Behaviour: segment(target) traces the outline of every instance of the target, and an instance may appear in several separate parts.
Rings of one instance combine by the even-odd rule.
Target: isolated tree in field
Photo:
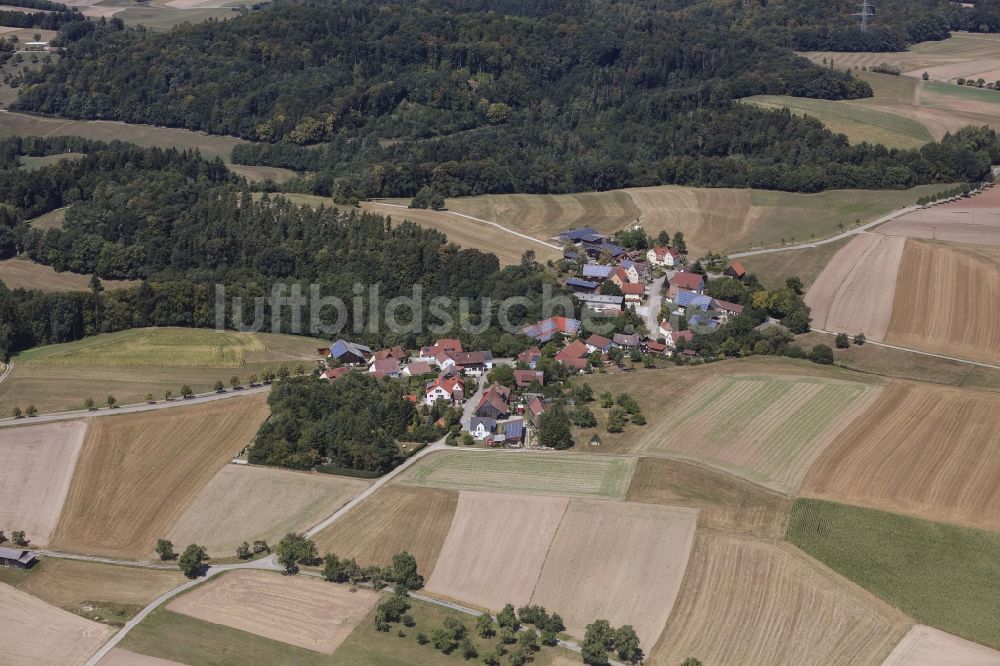
[[[625,625],[615,630],[614,637],[615,650],[619,659],[629,663],[636,663],[642,659],[642,651],[640,647],[639,639],[634,629],[631,625]]]
[[[171,390],[165,390],[164,395],[164,397],[165,401],[169,402],[171,400],[172,396],[173,395]]]
[[[866,338],[863,332],[859,332],[854,336],[853,340],[855,345],[862,345],[866,342]]]
[[[171,541],[166,539],[158,539],[156,545],[155,550],[162,561],[166,561],[174,559],[176,555],[173,549],[173,545]]]
[[[234,375],[230,378],[229,382],[231,386],[234,390],[240,388],[240,381],[239,377]]]
[[[255,540],[253,543],[253,551],[255,554],[268,553],[271,551],[266,541],[262,540]]]
[[[703,666],[702,662],[698,659],[693,657],[689,657],[682,662],[681,666]]]
[[[495,635],[495,629],[493,621],[489,614],[484,613],[477,618],[477,632],[480,637],[485,638],[490,638]]]
[[[207,552],[205,547],[191,543],[180,556],[178,562],[180,569],[185,576],[192,579],[196,578],[199,574],[202,563],[207,559]]]
[[[15,406],[12,411],[12,414],[13,418],[18,419],[23,418],[23,413],[20,407],[19,406]]]
[[[245,560],[250,558],[252,553],[248,542],[244,541],[237,547],[236,552],[236,556],[238,559]]]
[[[539,443],[544,446],[559,450],[571,448],[574,444],[570,428],[570,422],[564,407],[557,403],[542,414],[539,420]]]
[[[282,565],[287,573],[292,574],[298,571],[298,564],[310,563],[318,559],[316,546],[313,541],[300,534],[288,533],[279,543],[275,550],[278,562]]]
[[[106,403],[109,409],[114,409],[117,405],[117,399],[112,395],[108,395],[106,399]]]
[[[263,383],[267,384],[271,383],[275,379],[275,375],[274,371],[268,368],[262,372],[261,376]]]
[[[180,390],[180,393],[184,399],[188,399],[193,395],[193,391],[189,385],[183,385]]]
[[[577,426],[581,428],[589,428],[594,427],[598,424],[596,418],[592,412],[583,404],[578,404],[574,409],[572,413],[572,422]]]
[[[88,411],[92,411],[96,408],[96,404],[93,398],[88,397],[84,402],[85,407]]]
[[[821,344],[814,346],[809,356],[810,360],[818,364],[830,365],[834,362],[833,351],[830,347]]]
[[[845,349],[849,348],[850,344],[850,339],[846,333],[838,333],[835,338],[835,344],[838,349]]]
[[[587,382],[574,387],[572,395],[575,401],[580,402],[591,402],[594,400],[593,389]]]
[[[631,422],[636,425],[646,425],[647,422],[644,416],[640,411],[631,417]]]
[[[625,425],[625,415],[624,410],[619,407],[612,409],[607,426],[607,432],[612,433],[618,433],[623,432]]]
[[[13,543],[17,546],[22,547],[27,547],[29,543],[25,536],[25,532],[19,530],[11,532],[11,539]]]
[[[607,391],[602,393],[600,397],[601,403],[601,407],[607,409],[613,407],[614,403],[614,397],[611,392]]]
[[[259,380],[256,374],[251,374],[248,379],[248,383],[251,387],[255,386],[258,382]]]
[[[443,628],[439,628],[432,631],[430,640],[433,647],[438,650],[447,654],[454,648],[454,644],[452,643],[451,632],[448,630]]]
[[[224,391],[224,384],[221,380],[217,380],[214,385],[214,390],[218,393],[223,393]]]
[[[148,392],[145,396],[145,400],[148,404],[152,404],[153,402],[153,394]]]
[[[32,404],[27,407],[25,412],[28,417],[33,417],[37,416],[38,412],[36,406]]]
[[[603,619],[599,619],[585,627],[585,640],[591,639],[597,642],[606,650],[612,649],[614,645],[615,633],[609,622]]]
[[[290,375],[290,371],[286,365],[283,365],[279,367],[277,375],[278,379],[281,380],[287,379]]]

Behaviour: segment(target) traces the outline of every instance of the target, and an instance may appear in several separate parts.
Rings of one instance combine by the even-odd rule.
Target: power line
[[[875,15],[875,10],[870,0],[862,0],[862,2],[859,6],[860,11],[851,15],[853,16],[857,16],[861,18],[860,28],[862,32],[867,32],[869,19]]]

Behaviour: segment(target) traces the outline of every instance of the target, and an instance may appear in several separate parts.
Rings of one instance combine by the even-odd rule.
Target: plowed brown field
[[[804,300],[812,311],[813,327],[832,332],[863,333],[871,340],[882,341],[889,326],[900,263],[903,255],[905,238],[864,233],[858,235],[844,248],[836,254],[809,290]]]
[[[900,268],[892,314],[885,340],[895,345],[991,363],[1000,363],[1000,248],[942,244],[908,239]]]
[[[169,604],[166,609],[205,621],[230,627],[321,653],[332,654],[381,598],[379,593],[364,589],[353,590],[347,586],[332,584],[314,578],[299,576],[290,577],[273,572],[247,570],[231,572],[178,598]]]
[[[164,537],[188,504],[210,480],[253,436],[269,412],[263,394],[170,410],[95,419],[89,428],[59,523],[52,540],[55,548],[104,556],[140,558],[151,555],[157,539]]]
[[[362,566],[390,564],[393,555],[405,550],[413,554],[417,561],[419,571],[425,578],[430,576],[435,567],[440,552],[452,523],[458,501],[458,493],[453,491],[391,485],[383,488],[349,512],[346,516],[318,534],[315,538],[320,553],[332,552],[339,557],[355,558]]]
[[[640,458],[628,490],[627,500],[632,501],[698,508],[698,525],[702,528],[774,538],[782,538],[786,526],[790,499],[786,496],[712,468],[684,461],[648,457]]]
[[[68,493],[73,473],[86,433],[86,424],[81,421],[12,428],[0,429],[0,530],[23,530],[29,540],[40,546],[47,544],[55,528]]]
[[[1000,396],[990,393],[911,383],[898,383],[890,386],[876,403],[827,449],[807,475],[802,490],[805,495],[988,529],[1000,530]]]
[[[716,666],[757,664],[799,666],[806,664],[842,664],[878,666],[910,626],[902,614],[786,544],[772,544],[729,536],[699,535],[682,588],[669,622],[647,663],[653,666],[675,666],[694,654],[704,663]]]

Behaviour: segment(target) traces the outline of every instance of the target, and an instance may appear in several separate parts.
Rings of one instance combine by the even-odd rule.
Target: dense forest
[[[350,373],[333,383],[309,377],[287,379],[278,383],[267,398],[273,414],[259,431],[248,455],[249,463],[307,469],[326,463],[335,467],[375,472],[387,472],[398,462],[400,455],[395,441],[414,420],[415,405],[403,399],[405,385],[401,382],[376,380],[367,373]]]
[[[95,288],[91,293],[57,294],[0,289],[0,357],[33,346],[68,341],[96,333],[150,325],[215,326],[215,284],[226,286],[228,298],[240,295],[249,306],[246,322],[229,321],[230,327],[253,321],[254,299],[268,297],[274,281],[298,286],[307,297],[311,283],[318,285],[322,297],[335,296],[344,302],[347,322],[368,311],[371,302],[411,294],[414,285],[420,285],[423,305],[436,295],[453,299],[444,311],[454,319],[483,328],[483,343],[495,343],[516,352],[518,342],[491,327],[500,300],[517,295],[529,298],[508,313],[515,325],[541,319],[540,294],[549,278],[529,255],[521,264],[500,269],[496,256],[454,246],[438,231],[356,210],[318,209],[295,205],[282,198],[256,197],[217,160],[208,162],[194,153],[54,137],[42,139],[7,139],[0,142],[0,206],[0,259],[19,255],[62,270],[143,281],[135,288],[111,292]],[[408,309],[397,312],[400,325],[414,330],[393,333],[366,315],[370,344],[390,343],[417,346],[429,324],[441,322],[440,318],[413,325]],[[18,156],[53,154],[71,149],[85,155],[31,171],[16,168]],[[68,205],[62,229],[32,229],[29,218]],[[343,320],[329,307],[316,315],[326,324]],[[356,302],[355,284],[378,285],[378,293],[367,292]],[[307,302],[302,310],[303,332],[307,332],[313,314]],[[280,313],[284,331],[290,331],[291,312],[286,306]],[[271,310],[265,302],[262,319],[270,324]],[[466,315],[461,313],[461,298],[469,299]]]

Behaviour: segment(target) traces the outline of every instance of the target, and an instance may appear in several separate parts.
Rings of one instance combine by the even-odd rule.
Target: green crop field
[[[915,148],[934,140],[929,131],[921,124],[915,120],[894,114],[835,101],[779,96],[762,95],[746,98],[741,101],[766,109],[788,108],[795,115],[808,115],[817,119],[833,132],[845,134],[852,144],[864,142],[881,144],[894,148]]]
[[[329,343],[322,340],[293,335],[220,333],[206,329],[159,328],[132,330],[90,337],[76,342],[37,348],[20,353],[13,358],[14,370],[0,386],[0,415],[9,415],[14,406],[35,405],[41,413],[82,408],[85,399],[89,397],[102,405],[107,395],[114,395],[120,404],[141,402],[149,392],[157,399],[163,399],[165,389],[179,395],[180,386],[187,384],[196,392],[210,391],[217,380],[227,384],[232,376],[239,376],[245,383],[251,373],[259,375],[267,368],[275,370],[284,363],[293,371],[300,363],[309,371],[318,359],[317,349]]]
[[[795,490],[811,464],[838,432],[869,404],[879,392],[878,388],[864,383],[807,377],[757,376],[728,376],[710,380],[692,392],[677,407],[652,419],[643,432],[640,446],[648,452],[688,459],[718,467],[754,482],[786,492]]]
[[[327,666],[343,663],[330,656],[221,625],[207,622],[161,608],[155,610],[133,629],[119,645],[124,650],[185,664],[211,664],[215,666],[241,666],[254,663],[295,666]]]
[[[619,498],[625,497],[636,459],[565,454],[536,454],[516,452],[468,452],[442,452],[429,457],[405,473],[401,482],[414,485],[457,490],[473,490]]]
[[[836,571],[882,598],[922,623],[995,648],[1000,646],[1000,534],[917,519],[880,511],[814,500],[799,500],[793,505],[787,536],[789,541]]]

